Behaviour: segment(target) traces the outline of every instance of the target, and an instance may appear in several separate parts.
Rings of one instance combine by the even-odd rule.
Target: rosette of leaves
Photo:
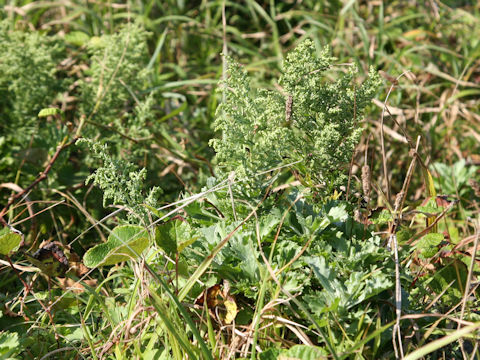
[[[259,172],[284,164],[295,163],[295,169],[306,186],[322,185],[328,190],[343,183],[346,178],[348,164],[362,131],[358,123],[363,116],[366,105],[371,101],[380,83],[378,75],[371,69],[368,77],[361,86],[356,86],[355,79],[358,70],[353,66],[335,82],[325,81],[325,73],[332,65],[333,58],[328,55],[329,49],[325,48],[317,58],[315,47],[310,40],[306,40],[287,56],[284,66],[284,72],[279,82],[284,92],[264,90],[252,91],[246,71],[240,65],[229,59],[228,76],[223,84],[224,102],[219,106],[214,124],[215,130],[221,131],[221,138],[211,140],[211,144],[216,152],[216,159],[220,169],[225,175],[234,170],[238,177],[251,178]]]

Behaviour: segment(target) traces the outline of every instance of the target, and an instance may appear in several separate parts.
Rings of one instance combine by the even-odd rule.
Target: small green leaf
[[[118,226],[110,233],[107,242],[96,246],[88,250],[84,256],[83,261],[85,265],[90,268],[102,266],[107,266],[116,264],[120,262],[130,260],[139,256],[149,245],[149,236],[146,230],[140,226],[128,225]]]
[[[143,204],[145,207],[157,217],[160,218],[165,215],[165,213],[158,210],[154,207],[147,204]]]
[[[420,253],[420,257],[425,259],[433,257],[438,251],[438,245],[444,240],[444,235],[439,233],[430,233],[426,235],[418,242],[417,247]]]
[[[60,114],[64,115],[63,114],[63,112],[61,109],[57,108],[44,108],[43,110],[42,108],[38,114],[38,117],[42,118],[43,117],[54,116]]]
[[[7,228],[3,228],[0,232],[0,254],[3,255],[7,255],[11,252],[17,251],[19,247],[22,240],[21,236],[18,234],[12,231]]]
[[[430,198],[426,204],[422,206],[419,206],[415,209],[424,213],[433,214],[437,214],[441,212],[442,211],[442,207],[438,206],[435,198]]]
[[[79,31],[73,31],[65,35],[65,40],[66,42],[76,46],[82,46],[87,43],[90,39],[90,37],[86,33]]]
[[[388,222],[393,220],[393,217],[390,211],[386,209],[383,209],[381,212],[373,214],[370,220],[372,223],[373,224],[380,225],[387,224]]]

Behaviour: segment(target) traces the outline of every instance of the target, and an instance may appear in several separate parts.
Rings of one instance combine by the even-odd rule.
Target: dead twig
[[[6,226],[8,226],[7,222],[4,219],[5,214],[7,213],[10,207],[14,204],[16,200],[20,198],[26,194],[42,181],[46,179],[48,174],[62,151],[72,145],[76,142],[78,138],[76,137],[67,143],[68,137],[65,137],[62,142],[58,145],[55,153],[50,160],[47,165],[44,171],[38,175],[38,176],[31,184],[21,191],[11,197],[5,206],[0,212],[0,222]]]

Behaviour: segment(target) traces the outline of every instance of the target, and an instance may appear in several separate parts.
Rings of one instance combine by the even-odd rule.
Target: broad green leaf
[[[326,263],[325,258],[320,256],[321,257],[306,257],[304,260],[312,269],[317,278],[323,287],[328,293],[333,294],[336,292],[331,284],[335,277],[330,270],[330,269]]]
[[[155,227],[155,243],[163,249],[168,256],[174,255],[177,251],[177,244],[176,240],[175,229],[174,231],[175,226],[172,221],[162,225]]]
[[[116,264],[120,262],[130,260],[138,257],[149,245],[149,236],[146,230],[140,226],[128,225],[118,226],[110,233],[107,242],[96,246],[88,250],[84,256],[83,261],[86,266],[90,268],[101,266],[107,266]]]
[[[345,222],[348,217],[348,213],[346,210],[346,204],[342,203],[329,209],[327,216],[330,222],[334,223],[335,222]]]
[[[280,210],[281,209],[275,208],[271,210],[271,212],[264,217],[261,218],[260,223],[260,236],[262,240],[274,230],[276,230],[276,229],[282,218],[282,214]]]
[[[192,244],[199,237],[186,221],[176,219],[168,222],[167,223],[156,227],[155,232],[155,241],[169,256],[173,256],[177,251],[180,252],[186,247]]]
[[[7,228],[3,228],[5,229],[0,230],[0,254],[3,255],[7,255],[11,252],[17,251],[19,247],[22,239],[20,235],[12,231]]]
[[[325,351],[318,347],[303,345],[296,345],[284,352],[282,352],[278,358],[278,360],[315,360],[326,357],[328,355]]]

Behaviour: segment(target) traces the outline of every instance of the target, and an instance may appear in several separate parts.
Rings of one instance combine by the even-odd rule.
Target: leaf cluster
[[[283,305],[275,306],[274,313],[309,325],[308,320],[292,301],[281,289],[295,295],[307,307],[321,327],[329,328],[334,338],[341,344],[342,332],[335,324],[340,323],[349,336],[357,336],[360,327],[373,323],[376,306],[383,307],[382,299],[389,299],[388,291],[394,288],[393,262],[388,251],[380,245],[381,240],[351,218],[347,210],[350,205],[340,202],[330,202],[323,206],[312,205],[311,196],[295,202],[298,193],[293,193],[275,203],[267,201],[257,215],[255,222],[245,224],[231,238],[211,264],[217,276],[216,284],[225,279],[231,282],[232,291],[242,304],[243,310],[240,315],[242,324],[250,322],[263,284],[268,281],[264,304],[278,302]],[[212,213],[211,205],[223,210],[225,205],[216,199],[223,197],[221,192],[208,197],[208,204],[187,207],[186,211],[199,239],[182,251],[179,262],[188,263],[188,268],[193,268],[207,256],[213,248],[227,236],[238,224],[230,214],[220,221]],[[265,256],[279,281],[279,285],[274,282],[265,262]],[[363,310],[368,301],[373,310]],[[244,210],[239,208],[236,213],[241,214]],[[363,323],[358,321],[361,316]]]
[[[112,200],[113,204],[127,207],[127,217],[132,222],[142,222],[147,221],[149,212],[145,206],[153,207],[157,206],[157,200],[162,191],[160,187],[152,187],[147,195],[144,194],[144,183],[146,176],[146,168],[138,170],[135,165],[120,158],[114,159],[108,151],[107,145],[102,145],[82,138],[79,143],[87,143],[96,157],[102,160],[103,164],[99,167],[85,180],[87,184],[91,181],[103,191],[103,207],[107,206],[108,200]]]

